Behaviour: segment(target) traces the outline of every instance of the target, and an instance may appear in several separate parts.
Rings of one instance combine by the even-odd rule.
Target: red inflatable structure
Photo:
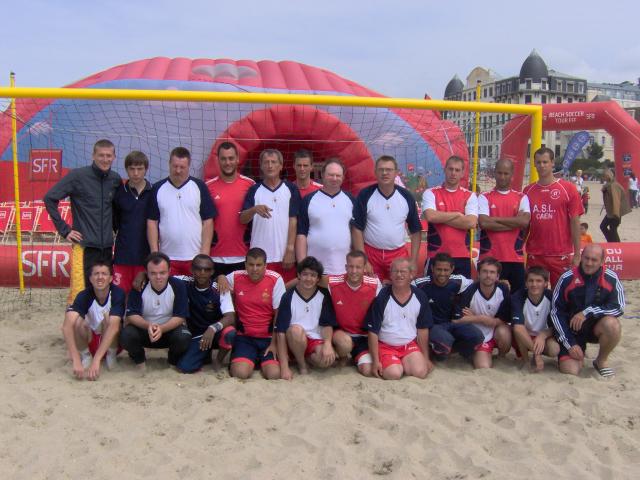
[[[632,169],[635,173],[640,172],[640,124],[634,119],[619,105],[614,101],[603,102],[560,104],[543,104],[543,131],[590,130],[604,129],[614,138],[614,157],[616,177],[621,179]],[[501,151],[502,156],[513,159],[515,167],[513,183],[513,188],[521,188],[523,180],[525,163],[527,159],[527,147],[530,137],[530,116],[517,116],[508,122],[504,127]],[[625,187],[627,182],[621,182]]]

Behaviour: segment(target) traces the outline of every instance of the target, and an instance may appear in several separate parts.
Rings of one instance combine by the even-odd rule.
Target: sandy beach
[[[208,369],[196,375],[182,375],[167,367],[164,351],[150,354],[148,374],[140,379],[127,355],[121,353],[116,371],[104,371],[98,382],[73,380],[60,329],[64,309],[63,296],[44,290],[31,292],[31,306],[3,314],[0,320],[0,356],[2,391],[0,398],[0,470],[6,479],[113,478],[223,478],[227,479],[324,478],[358,479],[375,477],[457,479],[496,478],[637,478],[640,465],[640,302],[640,281],[624,282],[627,302],[622,341],[610,359],[618,375],[610,381],[597,379],[590,362],[598,350],[593,345],[588,349],[585,369],[578,379],[559,374],[554,359],[547,359],[545,371],[537,375],[519,367],[512,352],[488,371],[475,371],[458,357],[439,365],[427,380],[408,378],[395,382],[363,378],[352,368],[334,369],[284,381],[266,382],[256,373],[250,381],[239,381]],[[598,184],[590,184],[592,200],[587,220],[595,242],[604,240],[598,229],[601,199]],[[640,239],[640,210],[635,210],[623,219],[622,240]]]

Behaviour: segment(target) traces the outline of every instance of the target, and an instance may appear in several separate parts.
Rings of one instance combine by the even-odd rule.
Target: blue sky
[[[565,2],[543,0],[529,3],[534,11],[525,11],[524,2],[410,1],[264,1],[260,2],[174,1],[41,1],[26,0],[3,4],[2,47],[0,51],[0,85],[8,85],[9,71],[15,71],[19,86],[63,86],[112,66],[154,56],[210,58],[293,60],[328,69],[388,96],[442,98],[446,84],[456,72],[463,80],[475,65],[487,67],[504,76],[517,74],[524,59],[535,47],[551,68],[593,81],[618,82],[626,80],[637,82],[640,75],[640,36],[637,32],[640,7],[633,1],[604,2],[600,1]]]

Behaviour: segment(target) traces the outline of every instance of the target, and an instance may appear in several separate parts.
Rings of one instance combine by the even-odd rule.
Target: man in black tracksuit
[[[92,265],[99,260],[110,262],[112,258],[113,238],[112,202],[116,188],[122,183],[119,174],[110,169],[115,157],[115,147],[110,140],[100,140],[94,145],[91,165],[72,170],[47,192],[44,198],[46,208],[59,234],[71,242],[80,244],[83,248],[83,262],[85,286],[89,286],[88,278]],[[73,226],[68,225],[62,218],[58,210],[58,202],[66,197],[70,198]]]
[[[592,365],[602,377],[611,377],[615,375],[614,370],[608,366],[608,357],[621,338],[621,326],[618,318],[623,314],[625,303],[623,287],[616,274],[604,266],[604,250],[598,244],[588,244],[583,250],[579,266],[564,273],[560,278],[555,288],[552,301],[551,318],[556,337],[560,345],[559,368],[562,373],[578,375],[582,367],[587,343],[599,343],[599,352]]]

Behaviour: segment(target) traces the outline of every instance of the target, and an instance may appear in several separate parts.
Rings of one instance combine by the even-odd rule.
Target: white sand
[[[394,383],[360,377],[353,368],[313,373],[306,377],[296,376],[292,382],[261,380],[257,374],[250,381],[239,381],[208,370],[190,377],[166,368],[165,353],[151,353],[147,377],[140,379],[125,353],[120,356],[118,371],[104,372],[98,382],[74,381],[60,332],[63,306],[52,308],[40,300],[52,292],[33,292],[32,307],[0,318],[0,358],[2,390],[0,397],[0,471],[5,479],[76,478],[223,478],[227,479],[318,478],[362,479],[385,475],[389,478],[473,479],[478,478],[637,478],[640,466],[640,305],[636,299],[640,289],[640,281],[625,282],[628,306],[623,322],[623,340],[610,359],[618,377],[608,381],[598,379],[589,365],[578,379],[559,374],[552,359],[548,359],[545,371],[537,375],[518,369],[512,353],[489,371],[475,371],[457,357],[438,367],[427,380],[405,379]],[[623,236],[630,240],[639,233],[637,211],[625,218]],[[597,212],[592,204],[592,234],[597,241]],[[587,366],[597,349],[589,347]]]

